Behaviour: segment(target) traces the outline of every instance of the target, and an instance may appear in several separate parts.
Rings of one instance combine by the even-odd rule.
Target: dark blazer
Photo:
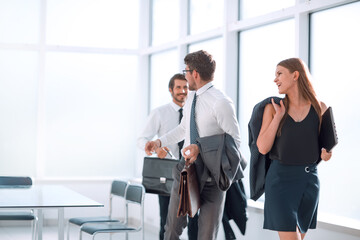
[[[236,145],[234,140],[228,133],[204,137],[196,139],[200,150],[200,154],[195,162],[199,183],[200,191],[201,192],[208,177],[212,176],[220,190],[225,191],[229,188],[233,181],[243,178],[243,171],[247,164]]]
[[[223,224],[226,239],[235,239],[235,236],[230,224],[229,225],[229,220],[233,219],[242,234],[245,235],[246,227],[246,223],[248,219],[246,210],[247,206],[247,199],[245,193],[243,184],[241,179],[234,182],[228,190],[226,194],[226,197],[222,222]]]
[[[264,155],[261,154],[258,149],[256,143],[261,128],[264,109],[267,104],[271,103],[271,98],[273,98],[275,103],[280,104],[281,98],[277,97],[269,97],[256,104],[253,109],[252,115],[248,125],[249,139],[250,155],[250,198],[256,201],[264,193],[265,189],[265,180],[266,174],[271,162],[269,158],[268,154]]]

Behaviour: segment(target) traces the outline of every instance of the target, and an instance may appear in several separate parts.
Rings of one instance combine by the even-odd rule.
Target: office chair
[[[125,197],[126,201],[126,210],[125,215],[126,215],[124,223],[117,222],[97,223],[86,223],[81,227],[79,239],[82,240],[82,232],[85,232],[91,235],[93,240],[97,234],[106,233],[111,233],[109,234],[118,233],[126,233],[126,239],[128,239],[128,232],[137,232],[141,231],[141,239],[145,240],[144,239],[144,204],[145,188],[140,184],[132,184],[130,183],[127,188]],[[129,224],[128,212],[129,204],[138,205],[140,208],[140,223],[135,226]]]
[[[114,180],[112,183],[110,194],[109,203],[109,212],[108,216],[90,217],[82,217],[70,218],[68,223],[67,236],[67,240],[69,240],[69,235],[70,223],[79,226],[80,228],[83,224],[93,222],[120,222],[120,220],[112,218],[113,208],[113,198],[115,197],[119,197],[124,199],[125,201],[125,196],[127,185],[128,187],[128,182],[126,181],[118,180]]]
[[[5,211],[1,210],[0,213],[0,221],[32,221],[32,239],[35,240],[37,235],[37,227],[38,219],[36,215],[34,214],[34,210],[32,209],[29,211]],[[29,177],[7,176],[0,176],[0,188],[22,188],[31,187],[32,185],[32,179]]]

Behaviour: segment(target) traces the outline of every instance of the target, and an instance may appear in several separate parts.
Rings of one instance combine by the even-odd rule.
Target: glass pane
[[[48,53],[46,57],[45,106],[46,117],[45,122],[45,175],[53,177],[64,177],[129,176],[133,175],[136,152],[136,135],[128,129],[136,129],[136,121],[129,116],[129,112],[135,114],[134,105],[136,98],[137,64],[137,57],[133,56],[69,53]]]
[[[47,44],[92,47],[121,48],[138,48],[139,6],[139,0],[132,1],[122,0],[79,0],[75,1],[69,0],[47,0],[47,22],[46,35]]]
[[[1,114],[0,123],[0,175],[22,175],[35,176],[36,171],[37,131],[37,116],[38,66],[38,56],[36,52],[24,51],[0,50],[0,110]]]
[[[258,16],[269,13],[274,11],[278,11],[282,9],[294,6],[295,2],[295,0],[274,0],[270,1],[266,0],[240,0],[240,15],[241,19],[244,19]]]
[[[328,106],[332,106],[339,140],[339,144],[333,149],[333,157],[329,162],[320,164],[319,169],[319,173],[321,181],[320,202],[319,209],[326,212],[353,218],[360,220],[360,207],[359,202],[360,192],[353,189],[354,183],[360,183],[360,174],[357,172],[360,167],[360,163],[355,155],[358,145],[360,114],[358,110],[360,105],[359,92],[360,72],[358,71],[359,67],[360,45],[360,33],[354,23],[360,22],[360,2],[355,3],[312,14],[311,17],[311,70],[316,83],[315,85],[319,98]],[[338,204],[344,201],[344,196],[346,200],[346,204]]]
[[[0,0],[0,43],[25,43],[32,44],[38,42],[39,33],[40,7],[40,0]]]
[[[190,0],[190,34],[195,34],[203,32],[221,27],[223,23],[223,16],[224,2],[217,0]]]
[[[239,88],[239,119],[242,143],[241,145],[242,153],[250,160],[250,153],[248,145],[248,124],[254,105],[267,97],[278,95],[277,87],[273,81],[275,77],[275,71],[277,63],[286,58],[294,57],[295,51],[295,41],[294,34],[288,34],[295,32],[294,27],[294,20],[289,20],[246,31],[240,33],[240,58],[239,75],[240,79]],[[247,175],[244,179],[244,185],[249,187],[249,179],[248,175],[249,167],[245,171]]]
[[[189,45],[189,52],[194,52],[200,50],[204,50],[211,54],[216,62],[216,68],[214,76],[214,80],[213,82],[216,87],[224,92],[225,92],[224,86],[225,86],[224,80],[223,77],[223,43],[222,38],[218,38],[210,40],[201,42]]]
[[[178,61],[178,54],[176,49],[152,55],[150,60],[151,62],[150,67],[151,65],[151,92],[150,96],[151,110],[157,107],[165,104],[171,101],[171,95],[168,89],[168,84],[171,77],[176,73],[180,73]]]
[[[152,9],[152,45],[157,45],[173,41],[179,39],[179,18],[180,20],[179,13],[179,0],[174,0],[170,1],[166,0],[153,0],[152,3],[153,4]]]

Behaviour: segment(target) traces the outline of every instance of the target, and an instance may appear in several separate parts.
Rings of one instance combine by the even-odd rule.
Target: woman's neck
[[[302,95],[298,92],[300,91],[295,91],[287,95],[289,100],[289,106],[293,106],[298,107],[310,104],[310,101],[301,96]]]

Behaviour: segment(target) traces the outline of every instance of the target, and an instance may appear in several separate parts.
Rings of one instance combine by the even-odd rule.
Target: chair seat
[[[33,213],[29,212],[0,212],[0,220],[32,220],[36,219],[36,217]]]
[[[81,231],[83,231],[92,235],[95,233],[100,232],[118,232],[123,230],[124,231],[138,231],[138,229],[127,225],[126,224],[109,222],[110,223],[93,223],[85,224],[81,229]]]
[[[84,223],[99,222],[118,222],[120,221],[116,219],[112,219],[108,217],[104,216],[105,217],[85,217],[73,218],[69,219],[69,222],[76,225],[80,226],[84,224]]]

